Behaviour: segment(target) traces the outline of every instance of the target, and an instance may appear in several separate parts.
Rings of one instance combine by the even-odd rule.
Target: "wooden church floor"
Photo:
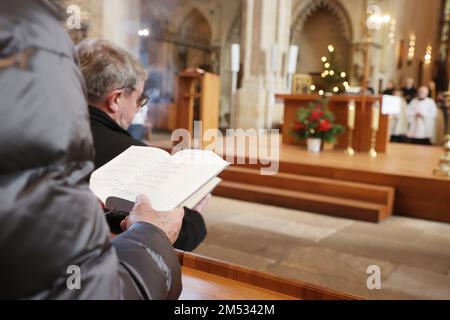
[[[450,228],[450,224],[400,217],[392,217],[379,224],[368,223],[314,214],[293,210],[221,198],[213,197],[204,213],[208,228],[208,235],[205,241],[194,253],[240,265],[293,280],[301,281],[370,299],[450,299]],[[376,265],[381,268],[382,280],[382,289],[371,291],[367,289],[367,266]]]
[[[357,153],[353,156],[349,156],[344,154],[343,150],[329,150],[317,154],[309,152],[303,146],[289,145],[280,143],[279,160],[280,164],[292,165],[293,164],[324,167],[350,170],[381,174],[385,174],[426,178],[438,180],[446,180],[432,175],[433,170],[437,168],[439,162],[439,158],[443,155],[443,151],[442,147],[436,146],[420,146],[408,144],[391,143],[388,147],[388,152],[379,154],[377,158],[373,159],[366,153]],[[170,134],[158,133],[152,137],[151,145],[167,150],[171,150]],[[257,150],[262,154],[271,154],[265,150]]]

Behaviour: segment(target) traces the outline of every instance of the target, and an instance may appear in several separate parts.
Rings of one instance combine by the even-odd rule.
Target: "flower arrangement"
[[[333,144],[336,143],[336,136],[344,131],[344,126],[335,123],[335,118],[332,112],[326,108],[326,101],[321,100],[314,103],[310,103],[307,107],[303,107],[298,110],[297,121],[294,122],[291,134],[300,140],[311,138],[321,139],[324,142]]]

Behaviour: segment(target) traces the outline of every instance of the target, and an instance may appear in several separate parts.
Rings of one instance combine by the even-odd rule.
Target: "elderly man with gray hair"
[[[97,168],[102,166],[132,146],[147,146],[143,142],[134,139],[127,130],[137,112],[146,105],[148,100],[143,91],[147,74],[143,66],[135,57],[125,50],[106,40],[86,40],[78,45],[77,50],[83,76],[86,82],[90,117],[96,155],[95,164]],[[206,225],[200,212],[208,200],[208,196],[193,210],[184,207],[185,214],[179,236],[174,245],[177,250],[192,251],[206,238]],[[116,233],[122,232],[117,219],[109,218],[111,230]]]

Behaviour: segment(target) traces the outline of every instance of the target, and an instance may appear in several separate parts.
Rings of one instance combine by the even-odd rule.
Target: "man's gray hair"
[[[86,83],[88,94],[88,102],[93,104],[102,101],[109,92],[116,89],[126,89],[130,90],[135,89],[140,81],[145,81],[148,75],[143,66],[132,54],[109,41],[105,40],[85,40],[77,46],[77,51],[82,73]]]

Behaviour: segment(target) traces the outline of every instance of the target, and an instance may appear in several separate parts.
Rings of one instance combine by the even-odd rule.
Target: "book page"
[[[138,177],[143,177],[147,183],[145,187],[150,187],[153,182],[156,186],[160,182],[157,176],[150,175],[150,172],[153,172],[152,168],[159,166],[166,161],[170,161],[171,157],[170,154],[161,149],[148,147],[141,147],[133,146],[91,174],[90,184],[90,188],[101,201],[105,204],[107,198],[117,193],[131,182],[135,181]],[[135,202],[135,199],[129,200]]]
[[[189,198],[229,166],[229,163],[216,154],[210,151],[194,150],[183,150],[174,155],[171,160],[171,167],[176,168],[176,172],[160,185],[156,193],[148,195],[151,200],[153,205],[156,210],[171,210],[183,204]]]
[[[134,202],[138,195],[143,194],[149,198],[154,209],[160,211],[166,211],[171,210],[179,206],[227,167],[228,163],[220,157],[211,151],[193,150],[186,150],[179,152],[172,157],[164,157],[139,156],[141,152],[133,152],[137,150],[126,150],[126,155],[117,160],[120,156],[107,165],[109,167],[99,169],[91,180],[91,187],[104,203],[108,197],[115,197]],[[133,160],[130,166],[130,155],[134,155]],[[146,147],[133,147],[137,148],[148,148]]]

